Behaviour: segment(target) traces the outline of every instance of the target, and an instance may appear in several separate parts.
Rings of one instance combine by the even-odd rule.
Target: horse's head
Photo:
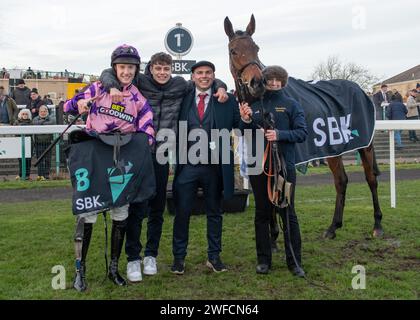
[[[254,99],[262,96],[265,90],[265,82],[262,73],[262,68],[263,66],[258,57],[259,48],[252,39],[252,36],[255,31],[255,20],[253,14],[245,31],[238,31],[234,32],[232,25],[228,17],[225,18],[224,23],[224,28],[229,40],[228,49],[229,47],[230,69],[235,81],[237,91],[240,100],[248,100],[246,96],[249,93]]]

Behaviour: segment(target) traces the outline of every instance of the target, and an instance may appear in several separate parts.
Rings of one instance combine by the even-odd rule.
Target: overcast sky
[[[51,0],[24,1],[14,0],[1,0],[0,21],[0,67],[17,67],[56,71],[67,69],[72,72],[100,74],[101,70],[109,66],[111,52],[118,45],[124,43],[134,45],[139,51],[143,61],[147,61],[154,52],[165,51],[164,36],[179,21],[194,35],[194,45],[191,51],[184,59],[195,60],[209,59],[216,64],[216,75],[232,87],[233,81],[228,69],[227,38],[224,32],[223,19],[229,17],[235,29],[245,29],[253,12],[256,20],[256,31],[253,38],[260,47],[260,58],[265,65],[278,64],[284,66],[292,76],[308,80],[315,65],[334,54],[346,62],[354,62],[367,68],[379,78],[384,79],[420,64],[420,8],[418,0],[383,1],[325,0],[279,0],[205,1],[195,0],[173,1],[152,0],[120,1],[74,0],[66,2]]]

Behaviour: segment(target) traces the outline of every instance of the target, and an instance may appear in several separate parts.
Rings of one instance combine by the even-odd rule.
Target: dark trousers
[[[27,180],[30,176],[31,164],[31,158],[25,158],[25,167],[26,165],[25,172],[25,177]],[[20,158],[18,159],[19,163],[19,177],[21,177],[21,179],[23,175],[22,172],[22,159]]]
[[[221,195],[221,182],[222,180],[218,165],[185,165],[174,183],[174,195],[176,210],[173,229],[173,254],[175,259],[184,259],[187,253],[190,216],[192,212],[197,193],[198,187],[202,186],[205,205],[205,209],[207,217],[208,258],[211,260],[218,257],[222,249],[221,237],[222,235],[222,224]]]
[[[418,140],[416,133],[416,131],[414,130],[409,130],[409,139],[412,140]],[[415,116],[411,117],[407,117],[407,120],[418,120],[419,118],[418,116]]]
[[[158,253],[158,250],[162,232],[162,228],[164,220],[163,217],[164,212],[166,203],[166,198],[168,178],[169,174],[169,163],[162,165],[156,161],[156,157],[154,155],[153,159],[154,169],[156,181],[156,195],[149,203],[149,207],[147,227],[147,241],[145,251],[145,256],[150,256],[157,257]]]
[[[159,245],[162,233],[163,217],[166,201],[166,192],[169,173],[169,164],[161,165],[156,161],[156,157],[153,155],[153,160],[156,183],[156,196],[148,202],[130,204],[129,211],[129,215],[127,223],[126,242],[126,249],[127,259],[129,262],[141,259],[141,255],[142,245],[140,240],[143,220],[146,216],[148,217],[147,230],[147,241],[144,256],[150,256],[157,257]]]
[[[45,178],[49,178],[51,166],[51,152],[49,152],[39,163],[37,167],[38,169],[38,176],[44,176]],[[47,149],[51,142],[52,141],[47,141],[43,142],[37,142],[35,145],[35,149],[36,157],[39,158],[42,153]]]
[[[146,201],[141,203],[131,203],[129,207],[129,214],[127,219],[126,236],[125,252],[126,252],[128,262],[139,260],[141,259],[140,253],[142,248],[142,245],[140,240],[143,220],[147,215],[148,209],[148,202]]]
[[[268,198],[267,187],[267,177],[264,173],[259,175],[250,176],[250,181],[254,195],[255,201],[255,233],[257,257],[258,264],[267,264],[271,266],[272,259],[270,229],[270,217],[275,209],[279,211],[282,222],[284,234],[284,242],[286,257],[286,261],[289,268],[294,267],[295,265],[289,242],[289,231],[290,229],[290,241],[298,264],[301,265],[301,238],[299,224],[294,208],[294,188],[293,188],[290,208],[276,209],[271,203]],[[296,183],[295,169],[292,169],[288,171],[288,182]],[[288,215],[289,221],[289,229],[285,215]]]

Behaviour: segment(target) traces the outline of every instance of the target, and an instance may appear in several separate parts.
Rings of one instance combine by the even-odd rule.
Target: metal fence
[[[52,142],[67,126],[62,125],[50,125],[46,126],[0,126],[0,176],[7,177],[13,176],[17,179],[27,180],[32,179],[43,180],[68,178],[68,174],[65,156],[65,150],[68,145],[68,133],[64,135],[62,140],[53,148],[35,168],[33,164]],[[69,134],[73,130],[85,127],[81,125],[70,128],[68,132]]]
[[[63,178],[68,177],[67,168],[64,153],[65,148],[68,144],[68,134],[64,135],[63,140],[55,146],[55,148],[45,160],[41,162],[36,170],[31,165],[38,156],[44,151],[57,135],[64,131],[66,125],[51,125],[47,126],[0,126],[0,176],[6,176],[15,175],[17,179],[25,179],[29,177],[37,179],[58,178]],[[420,130],[420,120],[378,120],[375,125],[375,130],[388,130],[389,134],[390,191],[391,205],[392,209],[396,207],[396,190],[395,167],[395,147],[394,134],[396,130]],[[70,127],[69,132],[86,127],[82,125]],[[21,160],[25,157],[25,161]]]

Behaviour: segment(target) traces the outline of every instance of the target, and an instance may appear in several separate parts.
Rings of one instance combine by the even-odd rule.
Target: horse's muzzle
[[[258,79],[254,78],[253,77],[248,86],[250,94],[254,97],[260,97],[264,94],[265,90],[265,80],[262,78]]]

